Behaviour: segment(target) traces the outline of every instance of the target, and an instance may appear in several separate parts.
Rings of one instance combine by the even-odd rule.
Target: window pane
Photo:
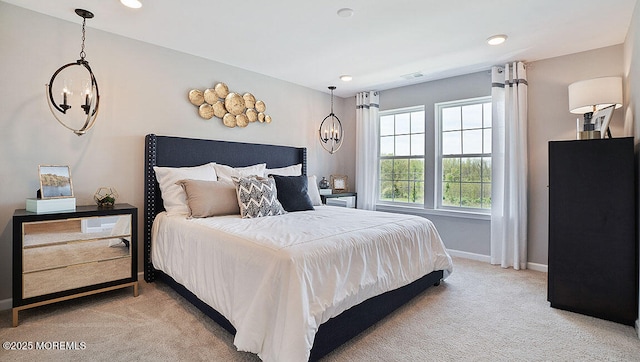
[[[425,135],[423,134],[414,134],[410,136],[411,138],[411,155],[414,156],[423,156],[425,153]]]
[[[413,182],[408,185],[410,185],[409,194],[409,202],[411,203],[422,204],[424,203],[424,183],[422,182]]]
[[[442,198],[442,205],[447,206],[460,206],[460,193],[459,184],[455,183],[446,182],[443,183]]]
[[[461,129],[461,113],[460,107],[451,107],[442,109],[442,131],[457,130]]]
[[[442,160],[442,173],[443,181],[456,182],[460,182],[460,158],[446,158]]]
[[[481,183],[461,183],[461,206],[465,207],[480,208],[481,206]]]
[[[483,147],[483,131],[481,128],[476,130],[467,130],[462,132],[463,143],[463,147],[462,154],[481,154]]]
[[[424,179],[424,160],[422,159],[412,159],[408,162],[410,162],[409,175],[409,180],[419,181],[423,181]]]
[[[442,137],[442,155],[462,154],[461,145],[461,131],[451,131],[449,132],[443,132]]]
[[[482,166],[481,158],[463,158],[461,161],[461,182],[481,182],[481,164]]]
[[[484,157],[486,158],[482,158],[482,164],[483,162],[482,169],[482,181],[489,182],[491,182],[491,158],[490,158]]]
[[[386,201],[393,201],[393,182],[391,181],[382,181],[380,185],[380,199]]]
[[[492,103],[485,103],[483,104],[484,114],[484,126],[485,128],[492,127]]]
[[[410,113],[400,113],[402,114],[397,114],[395,117],[396,122],[395,127],[395,134],[409,134],[410,132],[410,124],[411,126],[410,117]]]
[[[391,159],[385,159],[380,161],[380,179],[384,181],[391,180],[392,180],[393,174],[393,160]]]
[[[409,164],[409,159],[395,159],[394,162],[394,167],[393,180],[408,180]]]
[[[391,136],[380,137],[380,155],[383,156],[393,156],[394,154],[394,138],[395,137]]]
[[[491,208],[491,185],[490,183],[486,183],[482,185],[483,192],[482,201],[482,208]]]
[[[393,182],[394,188],[394,201],[399,202],[409,202],[408,194],[408,190],[409,182],[407,181],[395,181]]]
[[[492,140],[492,131],[489,127],[489,129],[485,129],[483,130],[484,144],[484,149],[483,153],[490,153],[492,152],[492,148],[491,144]]]
[[[380,135],[382,136],[393,135],[394,133],[394,116],[392,115],[386,115],[388,116],[384,116],[380,117]]]
[[[473,105],[467,105],[462,107],[462,121],[463,129],[482,128],[482,124],[483,108],[481,104],[475,104]]]
[[[405,135],[401,136],[396,136],[395,139],[396,143],[395,154],[397,156],[409,156],[410,154],[410,136],[408,135]]]
[[[424,133],[425,131],[425,124],[424,111],[419,111],[421,112],[412,112],[411,115],[411,132],[414,133]]]

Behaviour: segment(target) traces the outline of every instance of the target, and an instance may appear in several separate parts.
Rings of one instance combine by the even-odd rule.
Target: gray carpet
[[[546,274],[533,271],[516,271],[469,260],[454,258],[454,274],[438,287],[430,289],[390,316],[326,357],[327,361],[640,361],[640,340],[632,327],[551,308],[546,300]],[[131,288],[20,312],[20,325],[16,328],[10,327],[10,311],[0,312],[0,341],[45,341],[85,342],[85,350],[54,351],[50,350],[14,351],[0,350],[0,361],[20,361],[85,360],[108,361],[128,360],[159,361],[259,361],[255,355],[236,351],[230,335],[163,284],[141,282],[139,297],[133,298]]]

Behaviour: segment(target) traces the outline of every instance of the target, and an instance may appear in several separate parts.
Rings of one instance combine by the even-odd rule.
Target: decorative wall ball
[[[214,115],[214,111],[213,107],[209,104],[205,103],[199,106],[199,114],[202,118],[207,119],[211,119]]]
[[[263,112],[259,112],[258,115],[258,121],[262,123],[265,121],[265,114]]]
[[[265,112],[266,108],[266,104],[263,101],[259,100],[255,102],[255,109],[259,112]]]
[[[218,97],[214,90],[214,89],[209,88],[204,91],[204,101],[209,104],[212,105],[216,102],[218,101]]]
[[[202,105],[204,102],[204,97],[203,92],[197,89],[192,89],[194,90],[189,91],[188,97],[190,101],[193,105],[198,106]]]
[[[235,116],[229,113],[228,113],[224,115],[223,120],[223,124],[228,127],[233,128],[237,126],[236,118]]]
[[[252,108],[248,108],[245,113],[246,116],[249,121],[249,122],[253,122],[257,121],[258,117],[258,114],[256,110]]]
[[[216,117],[222,119],[227,112],[223,103],[219,100],[212,104],[215,118]]]
[[[267,123],[271,123],[272,121],[272,120],[271,116],[267,115],[265,115],[265,122]]]
[[[241,115],[236,115],[236,123],[238,127],[246,127],[249,123],[249,122],[245,114],[239,114]]]
[[[218,83],[214,86],[214,90],[218,98],[222,98],[223,99],[228,95],[229,91],[227,85],[223,83]]]
[[[225,101],[225,107],[230,114],[237,115],[244,113],[245,107],[244,99],[238,93],[232,92],[226,96]]]
[[[245,102],[245,107],[249,109],[255,107],[256,100],[254,96],[250,93],[244,93],[243,96],[243,98]]]

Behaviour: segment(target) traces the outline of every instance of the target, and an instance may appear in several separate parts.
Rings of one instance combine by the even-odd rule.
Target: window
[[[379,172],[378,197],[379,201],[419,205],[424,205],[425,183],[425,114],[423,106],[380,112],[379,127],[380,132],[379,155]]]
[[[483,97],[466,100],[435,104],[437,122],[436,126],[438,139],[436,150],[437,155],[436,162],[437,168],[436,193],[437,207],[445,209],[449,208],[478,210],[491,208],[491,97]]]

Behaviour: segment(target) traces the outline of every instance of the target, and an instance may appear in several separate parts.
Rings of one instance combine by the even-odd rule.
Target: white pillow
[[[318,188],[317,179],[315,175],[311,175],[313,176],[308,176],[308,190],[307,192],[311,201],[313,206],[321,206],[322,204],[321,196],[320,196]]]
[[[228,182],[232,183],[233,182],[232,178],[239,178],[253,176],[264,177],[265,175],[266,164],[264,163],[245,167],[233,167],[225,165],[219,164],[214,164],[213,166],[216,172],[218,181]]]
[[[215,163],[209,163],[200,166],[175,168],[176,167],[161,167],[155,166],[154,169],[160,188],[165,209],[168,215],[176,215],[180,214],[187,215],[190,213],[186,198],[186,194],[183,188],[177,182],[181,180],[188,179],[210,181],[217,181],[216,171],[214,167]]]
[[[302,164],[295,164],[297,165],[293,165],[285,167],[280,168],[268,169],[265,170],[265,176],[271,175],[286,176],[298,176],[302,175]]]

